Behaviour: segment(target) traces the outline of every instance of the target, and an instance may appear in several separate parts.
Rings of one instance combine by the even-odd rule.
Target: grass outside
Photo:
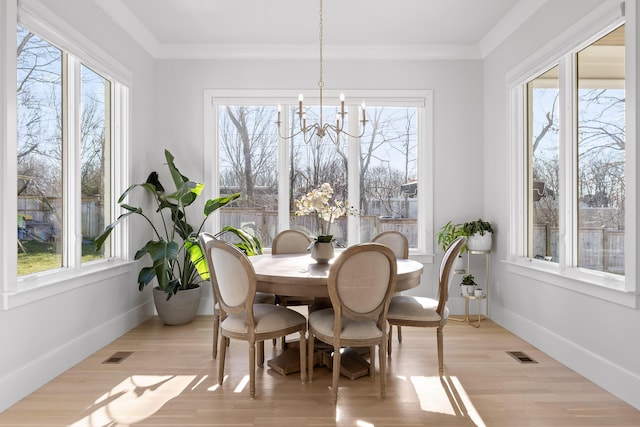
[[[35,273],[60,268],[62,265],[62,255],[56,251],[56,247],[54,243],[50,242],[42,242],[35,240],[21,241],[24,251],[18,246],[18,276],[22,276]],[[101,254],[95,252],[93,243],[83,244],[82,253],[82,262],[87,262],[101,258]]]

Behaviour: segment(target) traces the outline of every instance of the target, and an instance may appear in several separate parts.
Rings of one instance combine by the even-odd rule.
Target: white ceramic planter
[[[201,285],[196,288],[179,291],[167,301],[165,292],[156,287],[153,291],[154,302],[159,316],[166,325],[180,325],[188,323],[192,321],[196,314],[200,303],[201,293]]]
[[[485,232],[483,236],[476,232],[474,235],[468,237],[466,245],[468,250],[473,251],[490,251],[492,244],[492,232]]]
[[[311,257],[319,264],[325,264],[329,262],[334,256],[334,250],[332,242],[315,242],[312,247],[311,253]]]
[[[461,291],[463,295],[467,295],[472,296],[474,295],[474,292],[475,286],[471,285],[461,285]]]

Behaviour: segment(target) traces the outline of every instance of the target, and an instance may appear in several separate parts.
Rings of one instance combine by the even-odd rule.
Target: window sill
[[[2,310],[8,310],[66,292],[100,281],[109,279],[130,273],[133,262],[117,260],[110,260],[106,262],[100,262],[93,265],[86,266],[79,270],[65,270],[48,274],[30,276],[18,280],[18,289],[14,291],[7,291],[2,293]]]
[[[520,258],[513,261],[508,260],[502,261],[506,264],[508,272],[539,281],[610,302],[632,308],[637,308],[637,293],[625,288],[625,281],[623,277],[619,278],[604,274],[578,269],[568,269],[562,272],[557,264],[526,258]]]

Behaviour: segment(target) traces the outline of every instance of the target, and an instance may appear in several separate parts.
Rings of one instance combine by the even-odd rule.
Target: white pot
[[[199,307],[201,296],[201,285],[196,288],[185,290],[180,290],[167,301],[166,298],[166,293],[157,287],[153,289],[153,296],[155,305],[159,316],[166,325],[181,325],[191,322],[195,316]]]
[[[334,250],[332,242],[318,242],[316,241],[313,245],[311,251],[311,256],[317,263],[321,264],[325,264],[329,262],[334,256]]]
[[[484,235],[480,235],[480,233],[476,233],[473,235],[468,237],[466,244],[468,250],[473,251],[490,251],[492,244],[492,232],[485,232]]]
[[[476,288],[474,291],[474,295],[477,297],[482,297],[484,293],[482,289]]]
[[[461,285],[462,293],[463,295],[467,295],[471,296],[475,294],[474,293],[475,286],[471,285]]]

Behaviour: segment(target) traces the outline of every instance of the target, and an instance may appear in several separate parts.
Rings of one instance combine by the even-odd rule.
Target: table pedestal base
[[[359,349],[345,348],[341,357],[341,375],[353,380],[369,374],[370,363],[361,355],[369,352],[369,348]],[[288,348],[282,353],[274,358],[267,361],[268,367],[283,376],[300,371],[299,354],[298,342],[288,342]],[[322,366],[333,369],[332,347],[323,345],[323,343],[318,343],[314,356],[314,366]]]

